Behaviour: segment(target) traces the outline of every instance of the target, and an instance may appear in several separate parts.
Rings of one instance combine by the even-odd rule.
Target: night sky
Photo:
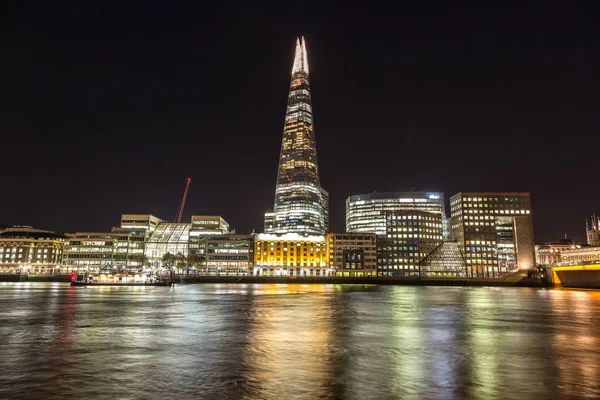
[[[201,1],[186,5],[173,2],[103,2],[94,7],[58,1],[5,10],[1,17],[0,163],[0,225],[23,224],[64,231],[107,231],[118,224],[121,213],[151,213],[168,220],[174,219],[188,175],[192,180],[184,220],[193,214],[221,214],[239,234],[263,229],[264,210],[272,207],[280,146],[296,35],[306,36],[321,182],[331,195],[332,230],[344,231],[345,200],[349,195],[376,191],[437,190],[449,197],[459,191],[531,191],[536,243],[560,239],[565,233],[579,241],[584,241],[584,217],[600,211],[597,154],[600,143],[600,39],[596,10],[584,7],[594,2],[564,2],[555,8],[543,2],[495,2],[498,7],[450,2],[402,2],[394,8],[371,2],[323,4],[309,2],[235,5]]]

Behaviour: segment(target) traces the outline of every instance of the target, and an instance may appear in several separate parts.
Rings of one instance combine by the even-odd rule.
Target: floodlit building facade
[[[452,238],[458,243],[466,262],[469,277],[496,277],[499,273],[516,269],[533,269],[535,265],[534,244],[530,197],[529,193],[521,192],[471,192],[456,194],[450,198],[451,214],[451,226]]]
[[[332,270],[329,266],[327,255],[327,237],[323,235],[306,235],[292,234],[280,235],[263,233],[254,235],[254,275],[261,276],[283,276],[316,277],[331,276]]]
[[[587,244],[590,246],[600,246],[600,219],[594,215],[589,222],[586,217],[586,234]]]
[[[575,246],[575,248],[569,250],[565,250],[561,252],[561,263],[576,264],[582,264],[596,262],[600,262],[600,246]]]
[[[328,233],[327,238],[328,245],[327,247],[329,266],[334,274],[339,277],[373,277],[377,275],[377,256],[376,235],[369,233],[349,233]]]
[[[387,213],[397,211],[402,211],[409,210],[433,212],[439,214],[442,220],[444,237],[448,237],[447,221],[445,211],[444,194],[439,192],[396,192],[380,193],[376,192],[367,194],[353,195],[347,198],[346,205],[346,230],[349,232],[355,232],[374,233],[378,235],[387,235]]]
[[[265,232],[280,234],[294,233],[309,235],[323,235],[327,232],[319,174],[312,108],[311,91],[305,38],[297,38],[295,56],[291,78],[278,170],[273,211],[265,213]]]
[[[15,226],[0,230],[0,272],[13,273],[53,274],[63,261],[63,254],[65,242],[67,239],[67,235],[46,230],[38,229],[28,226]]]
[[[537,265],[551,265],[557,263],[559,263],[563,261],[561,254],[566,251],[575,249],[579,246],[575,246],[573,242],[569,239],[565,238],[558,242],[547,242],[540,246],[536,246],[535,252],[536,256],[536,261]]]
[[[442,244],[443,238],[443,219],[440,212],[408,209],[385,212],[386,233],[378,236],[377,245],[377,262],[378,276],[416,278],[420,276],[420,261]]]

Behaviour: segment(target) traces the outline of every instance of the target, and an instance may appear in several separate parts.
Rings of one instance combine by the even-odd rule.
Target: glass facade
[[[435,192],[394,192],[390,193],[373,193],[349,196],[346,202],[346,230],[349,232],[367,232],[374,233],[378,235],[385,235],[387,231],[387,223],[386,214],[390,212],[406,210],[429,211],[438,213],[442,219],[443,231],[444,238],[448,238],[449,236],[445,211],[444,198],[443,193]]]
[[[161,223],[156,228],[146,242],[146,246],[145,253],[152,267],[160,267],[162,263],[162,257],[167,253],[175,255],[180,254],[187,258],[189,247],[189,243],[191,223]]]
[[[312,235],[317,234],[325,234],[326,230],[318,167],[316,145],[313,121],[311,91],[305,40],[297,38],[294,64],[292,72],[278,171],[273,212],[265,214],[265,233],[296,233]]]

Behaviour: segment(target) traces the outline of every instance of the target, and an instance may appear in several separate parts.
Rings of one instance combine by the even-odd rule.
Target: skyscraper
[[[282,234],[291,233],[318,235],[326,234],[325,219],[319,176],[312,110],[311,93],[305,38],[297,38],[294,62],[292,72],[280,155],[273,212],[265,213],[265,232]]]

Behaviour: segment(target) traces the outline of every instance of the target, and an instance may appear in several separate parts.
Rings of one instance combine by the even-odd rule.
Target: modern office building
[[[253,271],[254,257],[254,244],[252,235],[227,234],[210,236],[201,238],[201,246],[198,253],[200,255],[199,262],[199,269],[203,274],[212,275],[233,275],[238,276],[251,275]]]
[[[405,277],[416,278],[420,276],[420,261],[442,244],[443,238],[442,214],[437,211],[431,211],[408,209],[391,211],[386,211],[385,216],[385,234],[377,236],[377,264],[378,276],[387,277]]]
[[[108,269],[119,269],[131,267],[129,254],[132,243],[128,232],[78,232],[66,240],[64,253],[63,264],[68,267],[67,270],[84,270],[92,272]]]
[[[456,194],[450,198],[451,214],[451,226],[452,238],[458,243],[466,261],[469,277],[495,277],[500,273],[516,269],[531,269],[535,268],[534,244],[530,197],[529,193],[519,192],[490,192],[486,193],[471,192]]]
[[[329,233],[327,236],[328,245],[327,250],[329,266],[334,274],[339,277],[373,277],[377,275],[377,254],[376,235],[369,233],[349,233]]]
[[[121,217],[121,221],[120,228],[124,229],[128,229],[133,235],[144,236],[148,237],[156,228],[163,220],[153,215],[149,214],[123,214]]]
[[[294,233],[309,235],[322,235],[326,233],[325,220],[319,174],[312,108],[311,91],[305,38],[297,38],[295,56],[292,72],[278,170],[273,211],[265,213],[265,232],[281,234]]]
[[[9,273],[53,274],[63,261],[63,254],[65,242],[67,239],[67,235],[47,230],[35,229],[30,226],[16,226],[5,228],[0,230],[0,272]]]
[[[329,266],[327,255],[327,237],[323,235],[302,235],[293,233],[284,235],[270,234],[254,234],[254,275],[263,276],[298,276],[302,277],[331,276],[332,270]]]
[[[444,199],[443,193],[435,192],[397,192],[381,193],[375,192],[372,193],[349,196],[346,202],[346,230],[349,232],[357,232],[374,233],[378,235],[386,235],[387,231],[387,213],[389,212],[410,210],[436,212],[442,219],[444,238],[448,238],[448,233]]]

